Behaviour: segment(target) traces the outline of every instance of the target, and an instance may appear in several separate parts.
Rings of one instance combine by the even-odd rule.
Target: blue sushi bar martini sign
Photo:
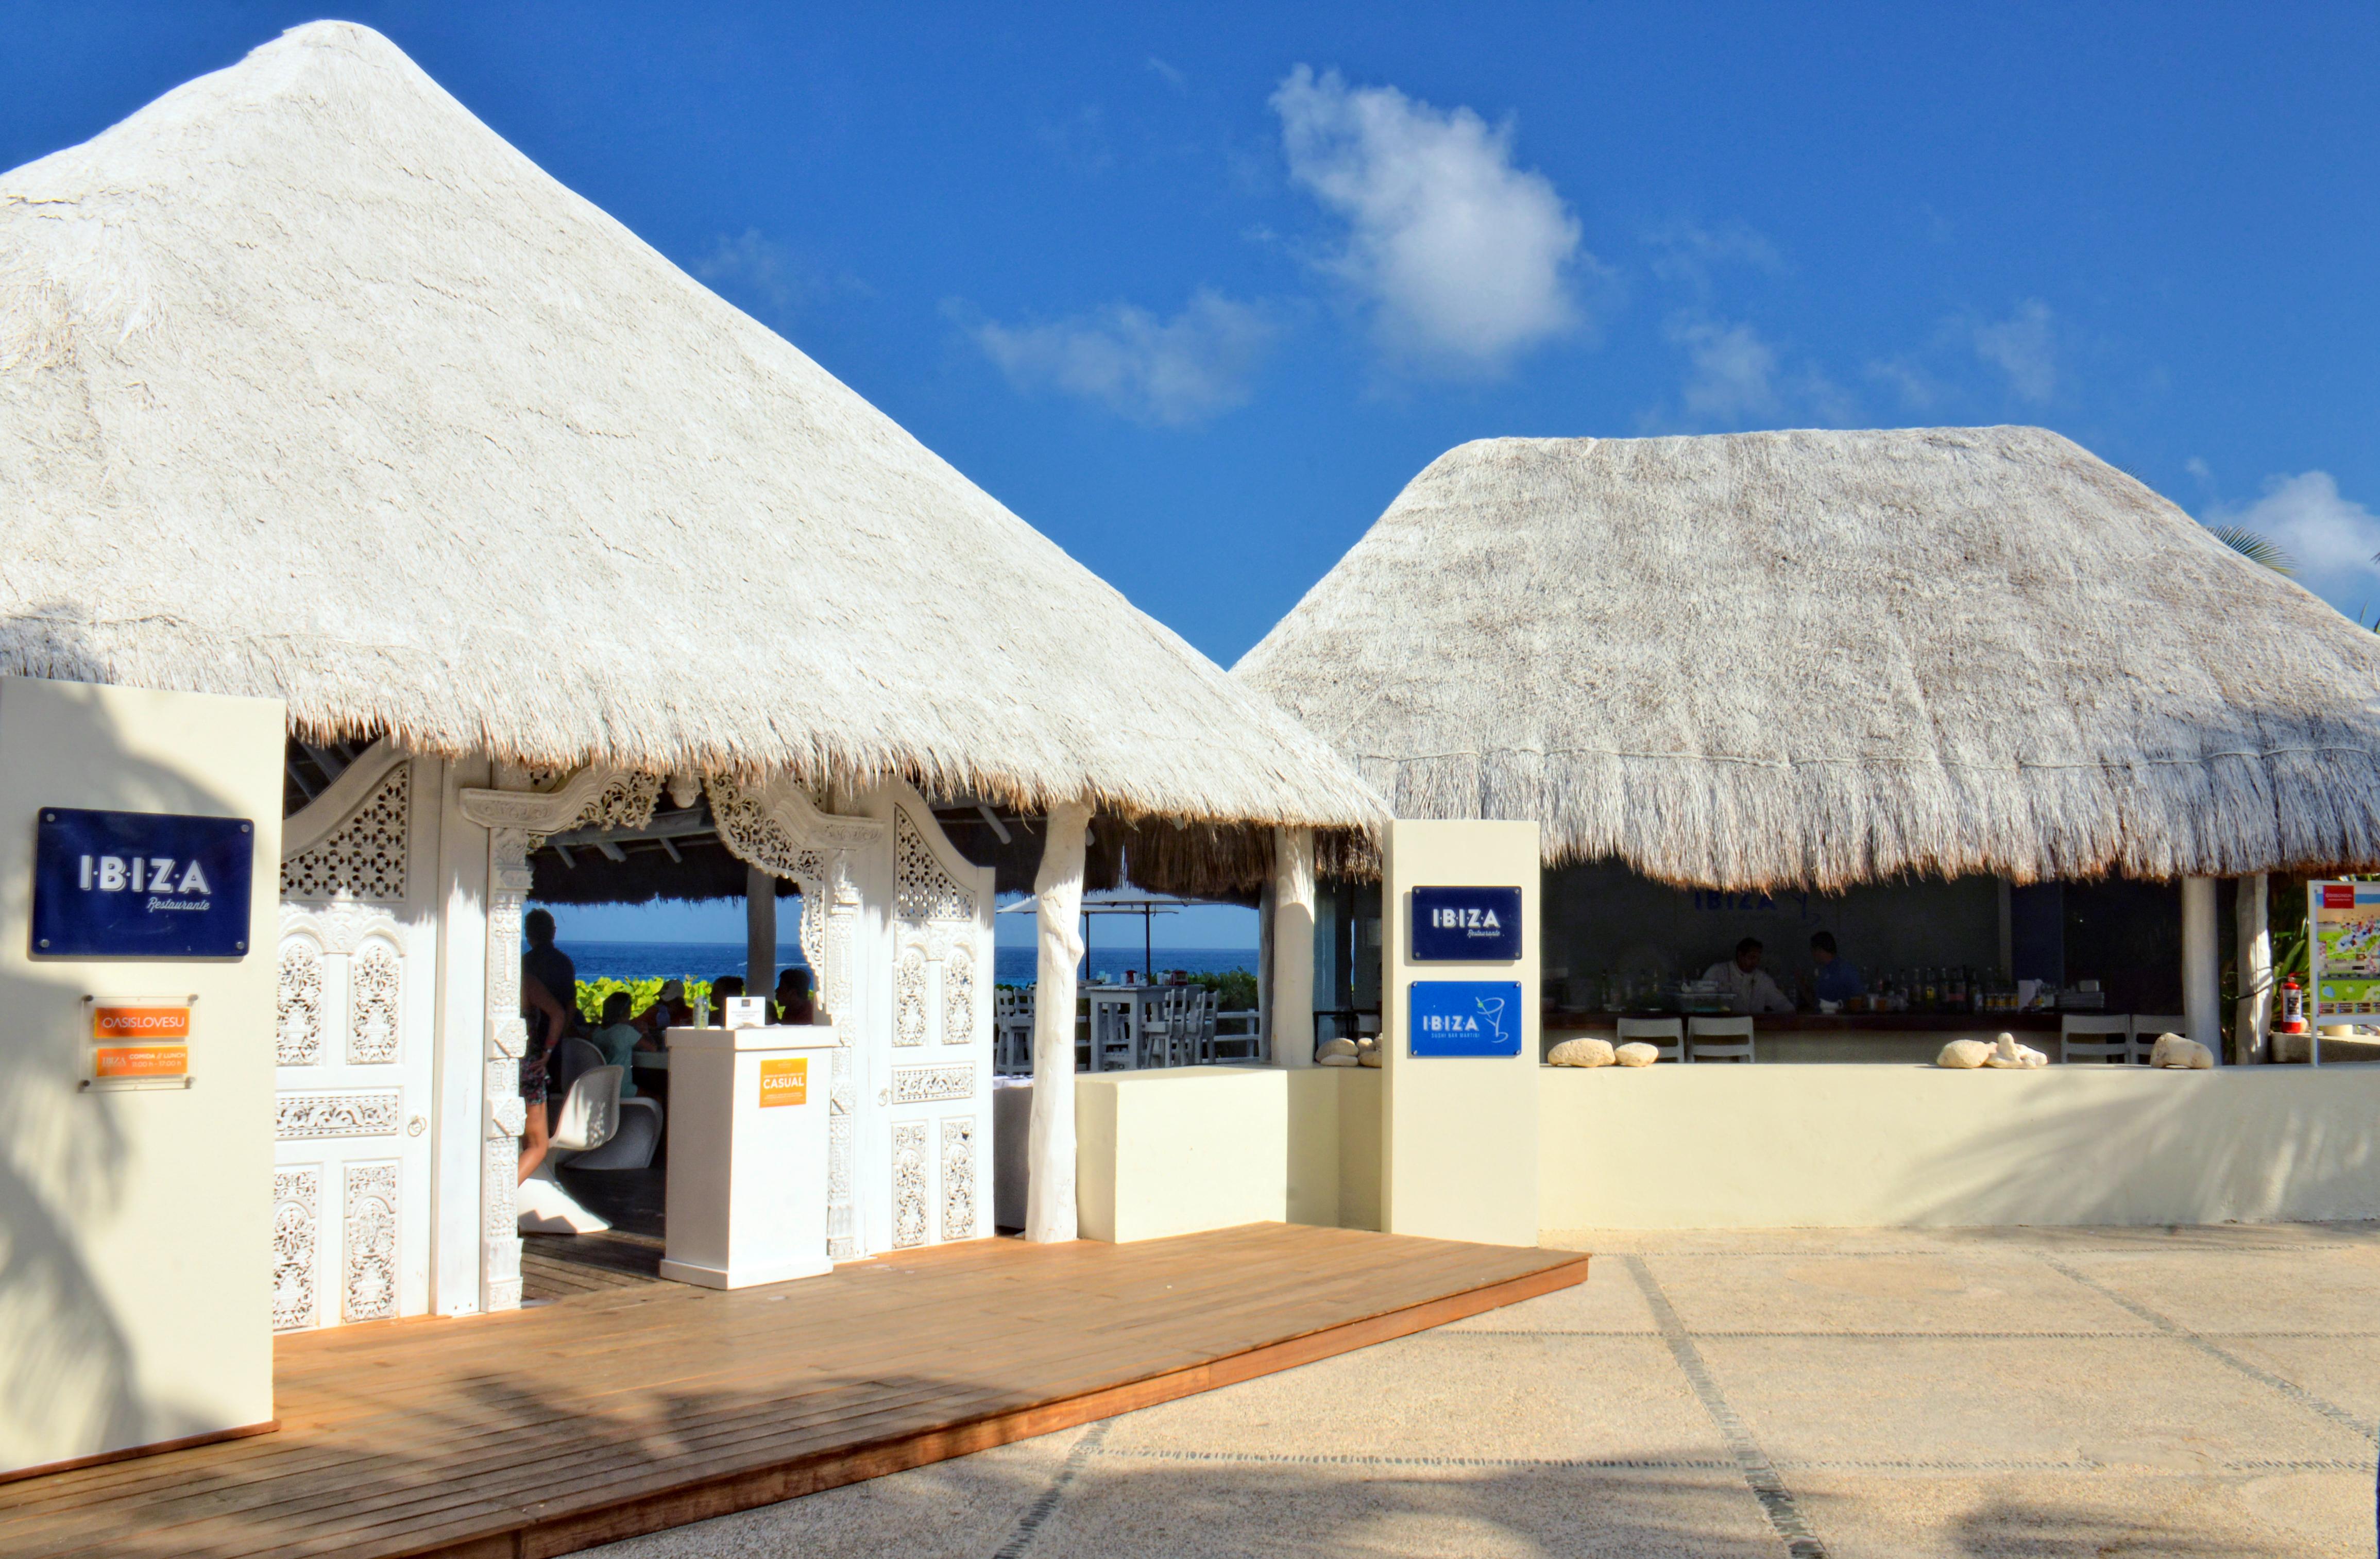
[[[1522,1033],[1521,985],[1517,982],[1416,980],[1409,983],[1410,1054],[1415,1056],[1512,1056],[1519,1054]]]
[[[35,957],[239,958],[248,953],[255,831],[249,820],[44,807],[38,816],[30,952]]]

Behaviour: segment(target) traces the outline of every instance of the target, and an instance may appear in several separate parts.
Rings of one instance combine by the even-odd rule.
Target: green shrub
[[[1213,973],[1198,973],[1190,976],[1190,983],[1215,993],[1217,1011],[1254,1010],[1259,1005],[1257,975],[1244,968]]]
[[[625,991],[631,995],[632,1015],[642,1013],[656,1001],[665,980],[662,976],[631,980],[613,979],[581,980],[577,982],[576,1002],[578,1010],[590,1025],[599,1023],[604,1000],[613,992]],[[687,979],[685,982],[685,999],[690,1007],[708,998],[711,981]]]

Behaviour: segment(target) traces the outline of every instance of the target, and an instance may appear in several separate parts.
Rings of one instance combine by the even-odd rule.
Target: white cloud
[[[742,292],[781,313],[817,289],[815,281],[808,274],[788,248],[764,237],[758,229],[748,229],[738,238],[719,238],[710,254],[696,262],[693,270],[699,278]]]
[[[2039,299],[2025,300],[2004,321],[1976,324],[1973,331],[1973,348],[1980,359],[2001,369],[2008,378],[2010,389],[2022,399],[2045,403],[2056,393],[2057,369],[2052,311]]]
[[[2338,603],[2357,596],[2369,600],[2380,572],[2373,558],[2380,550],[2380,517],[2339,493],[2335,478],[2327,471],[2313,470],[2295,475],[2268,477],[2262,498],[2244,507],[2216,506],[2203,517],[2209,525],[2235,525],[2272,539],[2296,561],[2299,582]]]
[[[1713,288],[1713,272],[1723,266],[1739,266],[1772,274],[1782,274],[1789,269],[1781,252],[1766,236],[1740,222],[1729,222],[1714,231],[1689,221],[1680,221],[1648,231],[1645,242],[1657,251],[1650,267],[1660,280],[1685,285],[1707,298]]]
[[[1376,337],[1386,354],[1407,367],[1468,375],[1495,372],[1524,350],[1578,327],[1583,317],[1572,286],[1572,273],[1596,262],[1581,250],[1581,226],[1545,176],[1512,165],[1512,122],[1491,127],[1467,107],[1441,111],[1390,87],[1350,89],[1334,70],[1319,76],[1300,65],[1271,95],[1292,177],[1347,223],[1346,241],[1325,265],[1371,307]]]
[[[1165,321],[1138,307],[1121,304],[1067,321],[1014,327],[984,321],[969,334],[1021,390],[1049,385],[1099,402],[1136,421],[1176,425],[1198,422],[1245,402],[1256,373],[1280,331],[1269,310],[1200,289],[1181,312]]]
[[[1776,381],[1779,363],[1775,350],[1750,324],[1724,324],[1707,320],[1678,319],[1668,327],[1669,338],[1686,351],[1690,371],[1682,393],[1682,407],[1690,420],[1703,424],[1739,424],[1752,418],[1773,415],[1779,405]]]

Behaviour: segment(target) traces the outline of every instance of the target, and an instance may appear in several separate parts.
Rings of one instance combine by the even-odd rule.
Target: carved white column
[[[521,1300],[521,1243],[517,1230],[516,1193],[521,1138],[527,1113],[519,1093],[519,1066],[526,1051],[527,1030],[520,1010],[521,922],[533,877],[528,861],[530,834],[516,827],[490,829],[487,916],[487,1044],[483,1095],[485,1102],[481,1166],[481,1308],[486,1312],[518,1308]]]
[[[1026,1238],[1036,1242],[1067,1241],[1077,1237],[1076,1148],[1075,1119],[1075,1017],[1077,968],[1085,949],[1078,931],[1089,807],[1077,801],[1053,805],[1046,820],[1045,844],[1036,881],[1038,952],[1034,1028],[1035,1082],[1028,1139],[1028,1180]]]
[[[2268,884],[2266,875],[2260,873],[2238,879],[2236,911],[2239,974],[2233,1057],[2238,1064],[2255,1064],[2266,1062],[2273,980],[2272,945],[2268,919]]]
[[[1274,924],[1270,940],[1270,971],[1272,1064],[1297,1068],[1315,1065],[1313,980],[1316,901],[1314,834],[1308,829],[1280,829],[1275,832],[1274,865],[1269,898]]]

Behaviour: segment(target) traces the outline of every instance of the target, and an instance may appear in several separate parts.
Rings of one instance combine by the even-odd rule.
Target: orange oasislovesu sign
[[[94,1078],[100,1080],[184,1078],[188,1075],[188,1047],[184,1044],[146,1044],[119,1046],[100,1046],[94,1053]]]
[[[759,1106],[765,1107],[801,1105],[807,1102],[808,1057],[762,1059],[759,1065]]]
[[[187,1040],[190,1034],[191,1009],[188,1004],[147,1004],[96,1005],[93,1009],[93,1037],[103,1041],[112,1040]]]

